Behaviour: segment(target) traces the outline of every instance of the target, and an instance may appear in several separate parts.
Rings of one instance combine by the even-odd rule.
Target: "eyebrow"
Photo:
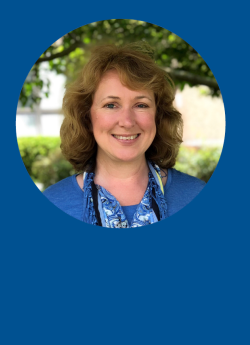
[[[120,97],[109,95],[111,96],[108,96],[102,99],[101,102],[106,99],[120,99],[118,100],[122,99]],[[150,100],[152,103],[152,99],[144,95],[139,95],[141,96],[137,96],[133,99],[141,99],[145,98]]]

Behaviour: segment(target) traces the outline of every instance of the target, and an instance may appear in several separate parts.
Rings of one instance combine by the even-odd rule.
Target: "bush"
[[[67,161],[65,159],[62,155],[61,150],[58,148],[49,153],[48,157],[42,157],[32,164],[32,175],[37,177],[37,181],[43,184],[42,190],[45,190],[46,188],[67,177],[74,174],[75,172],[71,164]]]
[[[221,148],[212,148],[192,149],[185,147],[181,147],[178,155],[176,164],[175,169],[188,174],[196,177],[206,182],[210,179],[218,163],[221,153]]]
[[[47,157],[49,154],[51,152],[60,146],[60,137],[43,137],[39,136],[37,137],[28,137],[18,138],[18,144],[21,156],[24,164],[29,174],[34,181],[37,181],[37,176],[32,170],[33,163],[43,157]]]

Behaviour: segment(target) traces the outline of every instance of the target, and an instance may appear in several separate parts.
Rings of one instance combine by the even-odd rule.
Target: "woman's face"
[[[102,78],[96,91],[91,109],[91,118],[94,136],[98,146],[98,157],[107,158],[117,161],[132,161],[140,159],[144,156],[146,151],[152,143],[156,133],[155,119],[156,109],[155,101],[153,92],[149,90],[134,91],[121,84],[117,71],[108,71]]]

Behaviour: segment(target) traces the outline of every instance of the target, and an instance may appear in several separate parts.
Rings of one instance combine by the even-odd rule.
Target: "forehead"
[[[154,98],[154,94],[152,90],[146,89],[140,88],[142,89],[132,89],[122,83],[119,76],[118,72],[115,70],[110,70],[103,75],[96,90],[94,97],[97,97],[102,96],[111,92],[114,96],[119,94],[119,96],[132,95],[137,95],[142,94],[142,93],[146,95]]]

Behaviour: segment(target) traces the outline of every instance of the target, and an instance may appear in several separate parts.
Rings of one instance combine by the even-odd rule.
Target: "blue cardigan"
[[[185,206],[195,198],[205,185],[205,183],[197,178],[188,175],[173,169],[168,169],[168,177],[166,185],[164,187],[164,195],[166,199],[168,207],[168,216],[170,216],[177,212]],[[84,191],[79,186],[76,179],[76,175],[73,175],[62,180],[46,189],[43,193],[54,205],[69,215],[81,221],[87,216],[83,207],[84,203]],[[131,214],[128,207],[126,207],[126,214]],[[131,212],[134,206],[131,206]]]

